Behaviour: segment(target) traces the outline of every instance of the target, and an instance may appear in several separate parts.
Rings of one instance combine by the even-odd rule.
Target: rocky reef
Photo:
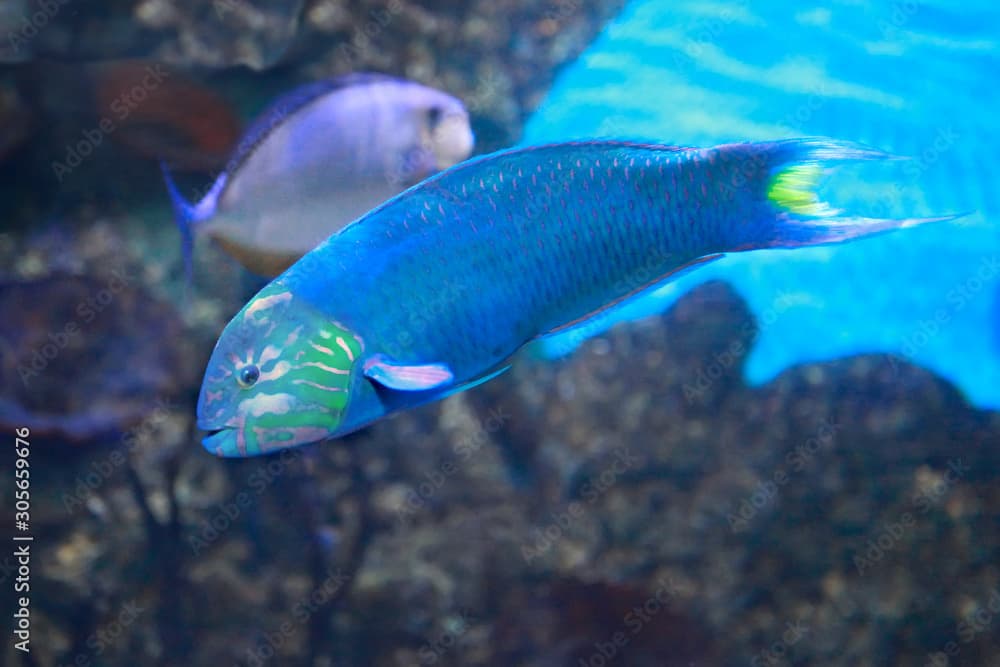
[[[525,117],[537,106],[559,67],[578,55],[625,0],[486,1],[352,0],[121,0],[98,7],[61,0],[41,1],[17,0],[0,12],[0,34],[11,35],[0,48],[0,63],[23,66],[38,61],[73,63],[133,58],[162,62],[226,81],[237,96],[247,98],[248,106],[260,106],[260,98],[278,92],[295,82],[360,71],[376,71],[408,77],[448,91],[466,101],[474,117],[481,148],[490,150],[515,143]],[[12,94],[0,87],[0,114],[8,104],[12,121],[20,107],[2,100]]]
[[[725,285],[710,284],[685,297],[663,317],[618,327],[555,365],[524,360],[506,375],[475,390],[384,422],[345,440],[255,460],[217,460],[202,452],[187,429],[190,406],[171,406],[129,437],[80,450],[68,460],[61,451],[38,451],[35,518],[40,556],[35,607],[39,664],[69,664],[80,655],[109,664],[136,664],[551,665],[923,664],[954,652],[957,664],[985,664],[1000,651],[994,630],[1000,575],[1000,416],[971,409],[945,381],[895,358],[868,356],[795,368],[764,387],[746,387],[739,370],[757,329],[742,303]]]

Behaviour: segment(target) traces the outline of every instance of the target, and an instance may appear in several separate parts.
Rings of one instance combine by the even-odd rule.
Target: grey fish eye
[[[252,364],[243,367],[238,372],[238,383],[245,388],[249,387],[256,383],[260,376],[260,372],[257,366]]]
[[[427,117],[429,125],[432,130],[436,128],[442,119],[444,114],[443,110],[438,107],[431,107],[427,113]]]

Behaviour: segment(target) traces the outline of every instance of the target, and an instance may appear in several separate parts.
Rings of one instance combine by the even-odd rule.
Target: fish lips
[[[240,447],[237,428],[229,426],[218,428],[204,427],[200,423],[198,427],[209,432],[202,440],[202,445],[207,452],[222,458],[239,458],[247,456],[245,447]]]

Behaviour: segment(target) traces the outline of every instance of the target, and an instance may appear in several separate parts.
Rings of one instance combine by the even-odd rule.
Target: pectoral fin
[[[396,363],[383,355],[376,355],[366,361],[364,365],[364,375],[371,380],[387,388],[402,391],[421,391],[439,388],[454,380],[454,376],[451,370],[444,364],[405,365]]]

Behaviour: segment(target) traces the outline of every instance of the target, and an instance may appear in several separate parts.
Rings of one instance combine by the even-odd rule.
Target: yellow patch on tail
[[[808,216],[823,216],[832,214],[826,204],[820,202],[816,193],[816,189],[822,172],[820,165],[815,163],[801,163],[783,167],[775,173],[767,190],[768,199],[780,208],[796,214]]]

